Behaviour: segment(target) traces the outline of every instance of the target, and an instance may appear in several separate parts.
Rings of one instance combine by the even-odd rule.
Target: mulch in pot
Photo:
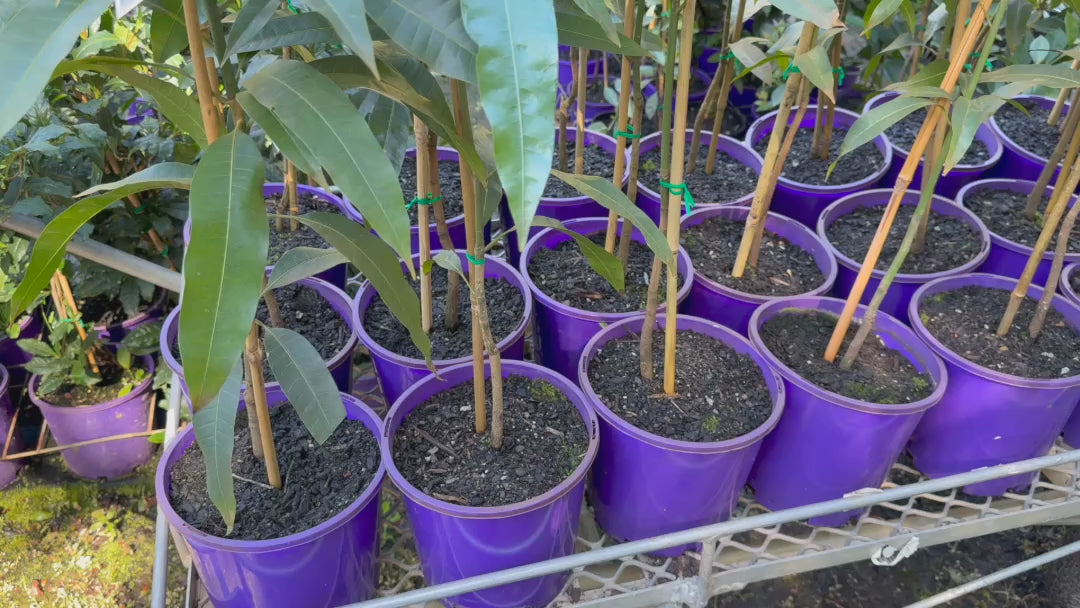
[[[900,273],[911,274],[928,274],[950,270],[967,263],[979,254],[982,244],[979,233],[968,223],[958,218],[941,214],[931,210],[927,229],[925,246],[921,251],[909,253],[901,267]],[[885,206],[858,207],[858,208],[837,218],[825,231],[829,242],[844,255],[858,262],[863,260],[884,212]],[[895,257],[915,210],[915,206],[905,205],[900,207],[876,266],[877,270],[887,270]]]
[[[735,279],[731,275],[746,222],[720,217],[712,217],[681,231],[681,244],[693,260],[696,271],[711,280],[744,293],[780,297],[805,293],[822,285],[826,279],[811,254],[788,240],[768,230],[764,231],[757,268],[748,267],[742,278]]]
[[[1052,307],[1049,312],[1042,332],[1034,341],[1029,337],[1028,326],[1035,313],[1037,301],[1026,297],[1008,333],[1003,337],[997,336],[996,330],[1012,293],[1008,290],[969,286],[924,298],[920,307],[920,319],[930,332],[949,349],[968,360],[987,368],[1019,377],[1039,379],[1050,379],[1074,376],[1080,373],[1080,334]]]
[[[828,185],[849,184],[871,176],[882,168],[885,162],[884,156],[877,148],[872,141],[862,145],[841,158],[835,169],[826,182],[826,177],[830,164],[836,159],[847,131],[838,127],[834,129],[827,161],[816,155],[811,156],[810,152],[813,136],[813,128],[800,128],[793,142],[782,176],[797,183],[817,186]],[[766,135],[752,146],[760,155],[764,156],[770,137]]]
[[[461,196],[459,163],[454,160],[440,160],[438,164],[439,170],[440,195],[446,218],[450,219],[463,214],[463,205]],[[406,201],[411,201],[415,195],[421,198],[426,197],[427,192],[417,193],[416,172],[416,165],[415,158],[406,156],[403,161],[399,175],[399,182]],[[418,204],[407,208],[411,226],[417,225]],[[435,218],[433,210],[429,215],[431,224],[435,224]],[[433,248],[438,248],[438,244],[432,244]]]
[[[543,292],[560,303],[577,309],[603,313],[621,313],[636,312],[645,309],[648,288],[648,276],[652,269],[653,254],[646,245],[632,241],[626,271],[625,290],[621,293],[617,292],[610,283],[591,268],[575,241],[567,240],[550,249],[540,247],[528,263],[528,273],[535,285]],[[659,301],[663,303],[666,291],[666,272],[662,266],[659,291]],[[604,243],[604,232],[588,236],[593,242],[602,247]]]
[[[1034,102],[1029,100],[1023,100],[1018,102],[1028,113],[1022,112],[1010,103],[1003,104],[997,111],[994,116],[995,121],[1002,132],[1014,142],[1030,152],[1043,158],[1049,158],[1062,135],[1059,126],[1051,126],[1046,122],[1051,111]]]
[[[915,366],[899,352],[888,348],[873,334],[867,338],[851,369],[846,371],[840,367],[840,361],[859,326],[856,321],[848,330],[835,363],[827,362],[823,356],[838,318],[830,313],[808,310],[786,310],[766,321],[760,328],[760,335],[766,347],[787,366],[812,383],[826,390],[868,403],[885,404],[907,404],[926,398],[934,391],[933,380],[929,374],[919,372]]]
[[[964,199],[964,205],[978,216],[985,224],[990,231],[1008,240],[1033,248],[1042,230],[1042,217],[1049,200],[1045,195],[1034,220],[1027,218],[1023,211],[1027,204],[1028,194],[1008,190],[988,188],[977,188],[966,192]],[[1070,253],[1080,253],[1080,239],[1074,237],[1070,239],[1068,249]],[[1047,251],[1054,251],[1057,240],[1057,231],[1055,231]]]
[[[178,460],[172,471],[169,502],[182,519],[201,531],[215,536],[241,540],[272,540],[308,530],[332,518],[356,500],[372,481],[380,463],[378,442],[370,430],[359,420],[344,420],[323,445],[316,443],[290,404],[284,403],[269,410],[283,486],[281,490],[268,486],[264,463],[253,456],[251,435],[248,428],[246,410],[238,412],[234,430],[234,446],[232,464],[237,504],[236,521],[232,534],[226,536],[225,523],[207,494],[204,458],[196,441]]]
[[[702,142],[698,151],[698,160],[695,171],[684,176],[684,180],[698,204],[711,204],[731,202],[754,192],[758,176],[757,172],[723,151],[717,151],[715,160],[716,164],[713,174],[709,175],[705,171],[708,149],[707,143]],[[660,148],[656,147],[640,155],[640,180],[653,191],[660,192],[660,173],[661,159]],[[686,143],[685,155],[689,154],[690,143]]]
[[[658,327],[653,334],[653,355],[654,377],[646,380],[640,376],[640,334],[632,334],[606,343],[588,365],[589,383],[605,405],[621,418],[636,427],[669,439],[697,442],[715,442],[728,440],[747,434],[762,425],[772,413],[773,401],[761,370],[751,357],[739,353],[722,342],[707,335],[691,331],[678,331],[676,355],[676,396],[666,397],[663,386],[664,329]]]
[[[294,231],[289,229],[289,221],[285,220],[285,227],[282,231],[275,228],[275,219],[270,217],[270,238],[268,258],[268,264],[273,264],[288,250],[298,247],[331,248],[329,244],[313,229],[302,224]],[[331,203],[313,194],[300,192],[297,199],[300,215],[312,212],[323,212],[341,214],[341,210]],[[288,214],[287,207],[285,212],[279,211],[279,205],[283,204],[284,194],[277,194],[265,198],[267,212]]]
[[[906,153],[910,150],[925,120],[927,113],[926,109],[920,109],[910,114],[886,130],[887,137],[894,146]],[[974,139],[959,163],[961,165],[978,165],[987,161],[990,157],[989,149],[980,139]]]
[[[511,375],[504,379],[504,441],[499,451],[490,447],[490,432],[480,435],[474,432],[473,386],[470,381],[437,394],[411,412],[404,420],[393,441],[393,462],[408,481],[429,496],[451,503],[476,507],[495,507],[524,501],[550,491],[572,474],[588,451],[589,433],[577,408],[549,381]],[[490,381],[487,393],[487,412],[491,411]]]
[[[468,287],[464,281],[460,282],[458,295],[459,311],[457,328],[450,330],[445,327],[448,282],[447,271],[435,265],[432,270],[432,305],[433,319],[432,330],[429,335],[432,346],[432,358],[436,360],[454,359],[471,354],[471,306]],[[509,282],[500,278],[485,278],[485,288],[491,328],[496,343],[509,336],[521,323],[524,313],[524,300],[520,290]],[[364,315],[363,324],[365,330],[376,343],[399,355],[416,359],[423,359],[423,355],[413,343],[407,330],[391,313],[385,302],[376,294]],[[419,294],[419,280],[413,283],[415,292]]]
[[[748,125],[748,120],[736,107],[728,105],[721,126],[721,134],[740,139],[744,138]],[[661,118],[662,107],[650,118],[644,118],[641,133],[646,135],[658,131]],[[692,128],[701,104],[692,103],[688,107],[687,127]],[[713,120],[711,116],[706,118],[703,125],[702,132],[711,132]]]
[[[599,176],[611,179],[614,171],[614,156],[596,144],[590,144],[586,143],[584,155],[584,175]],[[553,175],[549,175],[543,194],[543,198],[573,198],[583,196],[580,192]],[[566,145],[567,168],[566,172],[575,173],[576,137],[573,132],[568,130]],[[556,140],[552,160],[552,169],[559,169],[559,146]],[[586,141],[589,136],[586,132]]]

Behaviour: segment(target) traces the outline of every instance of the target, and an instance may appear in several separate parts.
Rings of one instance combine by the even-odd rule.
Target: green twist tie
[[[918,24],[915,26],[915,30],[918,31],[926,31],[926,26],[924,25]]]
[[[162,257],[168,257],[169,253],[169,246],[167,245],[163,245],[163,248],[161,252]]]
[[[637,139],[641,137],[641,135],[636,133],[633,125],[628,124],[625,131],[616,131],[615,134],[616,137],[624,137],[628,139]]]
[[[664,11],[658,16],[661,18],[669,18],[670,16],[670,11]]]
[[[838,66],[840,67],[833,68],[832,72],[838,75],[838,86],[843,87],[846,74],[845,70],[843,66]]]
[[[782,79],[786,81],[788,78],[790,73],[801,73],[799,68],[792,62],[791,62],[784,71],[782,75]]]
[[[293,0],[287,0],[287,7],[291,12],[295,14],[299,14],[299,12],[293,4]]]
[[[685,204],[687,214],[690,214],[696,206],[696,204],[689,190],[684,183],[676,184],[672,184],[665,181],[661,180],[660,185],[668,190],[670,194],[677,196],[682,196]]]
[[[133,214],[138,215],[144,212],[145,210],[145,204],[140,204],[140,206],[132,210]]]
[[[441,197],[434,197],[432,193],[428,192],[427,197],[421,198],[418,197],[411,200],[406,206],[406,211],[417,205],[426,206],[430,205],[436,202],[441,200]]]
[[[735,60],[736,58],[734,52],[729,50],[728,52],[720,56],[720,60]]]
[[[469,262],[474,265],[480,266],[484,265],[485,261],[474,257],[470,253],[466,252],[466,257]]]
[[[63,318],[58,321],[61,323],[70,323],[77,324],[81,327],[85,328],[88,326],[80,319],[67,318]]]

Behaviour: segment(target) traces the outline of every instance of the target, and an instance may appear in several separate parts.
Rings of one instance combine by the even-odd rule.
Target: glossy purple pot
[[[541,197],[536,215],[552,218],[563,221],[589,217],[608,217],[608,210],[587,196],[577,196],[566,198],[555,198]],[[528,239],[515,231],[506,237],[507,256],[513,266],[518,266],[523,243],[540,232],[541,228],[535,227],[530,229]],[[612,163],[618,144],[615,139],[605,134],[587,129],[584,138],[586,145],[595,144],[612,156]],[[499,206],[501,227],[506,231],[515,225],[505,196]],[[621,184],[624,191],[629,178],[629,162],[630,150],[627,146],[625,169]],[[567,127],[567,141],[576,141],[576,128]],[[558,129],[555,133],[556,143],[558,138]]]
[[[455,248],[466,248],[466,240],[465,217],[463,213],[452,217],[446,217],[446,223],[450,238]],[[447,147],[437,147],[438,161],[447,161],[458,162],[459,156],[455,149]],[[430,223],[429,228],[429,237],[432,250],[443,249],[439,236],[436,223]],[[411,250],[415,252],[419,251],[419,228],[414,224],[410,226]],[[406,158],[411,159],[415,164],[416,148],[409,148],[406,152]],[[414,186],[405,193],[406,199],[411,199],[408,193],[416,191]]]
[[[705,276],[700,270],[695,273],[695,278],[690,297],[680,304],[680,312],[717,322],[747,336],[751,315],[761,304],[777,299],[776,297],[742,292],[728,287]],[[827,294],[837,277],[837,264],[831,251],[810,229],[790,218],[770,212],[765,219],[765,229],[782,237],[811,255],[824,277],[824,282],[801,296],[815,296]],[[682,219],[681,227],[684,231],[715,216],[745,223],[749,211],[749,207],[729,206],[700,209]],[[729,268],[721,270],[730,272]]]
[[[755,173],[760,174],[763,160],[741,142],[730,137],[721,135],[715,144],[717,151],[727,154],[742,164],[752,169]],[[636,203],[655,223],[659,224],[661,208],[661,194],[650,188],[639,177]],[[699,198],[696,201],[703,209],[714,205],[749,205],[753,198],[753,190],[745,195],[734,200],[722,201],[706,200]],[[640,155],[660,147],[662,133],[656,132],[642,138],[640,146]],[[706,151],[712,142],[711,132],[703,131],[700,135],[701,144]],[[692,141],[694,129],[686,129],[685,142]],[[681,212],[685,216],[685,206]]]
[[[677,321],[679,330],[699,333],[721,342],[738,353],[750,356],[761,369],[773,400],[772,413],[764,423],[750,433],[721,442],[691,442],[665,438],[635,427],[614,413],[592,389],[588,374],[588,365],[608,342],[640,334],[645,315],[639,314],[608,326],[589,341],[577,365],[577,380],[597,412],[600,426],[600,448],[589,485],[589,495],[597,521],[608,534],[621,541],[632,541],[724,521],[732,514],[763,440],[778,423],[785,406],[785,391],[780,379],[767,365],[764,358],[746,339],[725,327],[701,318],[680,315]],[[694,546],[688,545],[660,551],[657,555],[674,558]],[[666,327],[665,317],[658,316],[657,328]]]
[[[941,196],[935,195],[931,202],[931,208],[934,212],[964,222],[980,235],[982,245],[977,255],[966,263],[953,269],[928,274],[897,273],[879,309],[907,323],[908,319],[908,305],[914,292],[924,284],[937,278],[970,273],[980,266],[989,255],[991,246],[989,232],[981,220],[970,211]],[[840,266],[831,296],[847,299],[863,262],[842,254],[827,238],[828,228],[839,218],[863,207],[885,207],[892,194],[892,189],[875,189],[849,195],[832,204],[822,213],[817,225],[817,235],[826,245]],[[874,269],[861,299],[861,304],[869,304],[885,274],[882,270]],[[907,190],[901,200],[902,205],[915,207],[919,203],[920,193],[915,190]]]
[[[183,520],[169,502],[172,470],[181,457],[195,442],[193,427],[188,425],[166,449],[157,468],[155,483],[158,505],[164,512],[172,528],[184,538],[201,581],[213,605],[218,608],[255,608],[273,606],[296,608],[321,608],[366,600],[374,597],[377,588],[380,508],[379,494],[385,475],[385,461],[381,463],[370,484],[356,500],[328,520],[308,530],[277,539],[253,541],[217,537],[200,531]],[[378,416],[360,400],[348,394],[342,394],[348,419],[361,421],[375,437],[382,437],[382,424]],[[279,386],[267,390],[268,403],[272,407],[286,401]]]
[[[118,343],[135,328],[157,321],[164,316],[169,296],[169,291],[162,289],[158,289],[155,299],[141,312],[121,322],[108,325],[104,324],[93,325],[93,331],[97,332],[99,339],[107,342]]]
[[[392,404],[410,387],[431,374],[423,359],[412,358],[397,354],[377,343],[364,328],[365,315],[377,292],[370,282],[364,281],[351,305],[352,326],[361,343],[369,351],[385,401]],[[485,277],[505,280],[520,292],[524,301],[524,313],[520,322],[510,334],[496,343],[504,361],[525,359],[525,333],[532,321],[533,311],[533,300],[523,278],[516,270],[504,261],[488,255],[484,263]],[[433,361],[435,368],[439,370],[472,361],[472,353],[454,359]],[[467,269],[469,265],[464,251],[458,250],[458,255],[463,268]],[[419,266],[419,254],[413,257],[413,266]]]
[[[343,347],[327,362],[327,366],[339,390],[343,392],[351,392],[352,382],[352,356],[358,342],[353,324],[352,303],[346,293],[326,281],[315,278],[298,280],[299,284],[314,290],[324,298],[332,309],[336,311],[353,331]],[[165,363],[173,372],[180,385],[185,396],[188,396],[188,387],[184,379],[183,367],[173,354],[171,347],[178,339],[180,307],[176,307],[166,318],[161,330],[159,342],[160,353]],[[278,382],[266,382],[267,388],[278,386]]]
[[[1049,160],[1022,147],[1024,142],[1016,142],[1006,135],[997,123],[996,118],[992,116],[989,122],[989,127],[1001,141],[1004,146],[1003,157],[993,173],[994,177],[1007,178],[1036,181]],[[1056,99],[1034,95],[1020,95],[1013,98],[1014,101],[1030,101],[1048,110],[1054,106]],[[1055,173],[1050,183],[1055,183],[1060,172],[1060,163]],[[1070,107],[1067,102],[1062,113],[1062,119],[1066,115]]]
[[[7,434],[15,414],[15,409],[9,393],[9,374],[6,368],[0,365],[0,455],[4,452],[7,439]],[[21,460],[0,461],[0,489],[5,488],[16,480],[18,473],[25,461]],[[17,431],[12,438],[11,444],[8,449],[8,453],[15,454],[22,450],[21,442]]]
[[[20,330],[19,335],[14,339],[9,338],[5,333],[0,340],[0,364],[9,372],[11,388],[20,388],[24,386],[29,375],[24,368],[25,363],[32,359],[32,355],[24,351],[18,346],[17,341],[23,339],[35,339],[41,337],[43,325],[41,316],[36,311],[24,316],[18,323]]]
[[[813,185],[796,182],[782,176],[778,179],[777,188],[771,206],[771,210],[799,221],[813,229],[821,212],[829,205],[846,195],[875,187],[882,183],[892,163],[893,154],[892,148],[882,134],[871,142],[884,155],[884,163],[875,173],[858,181],[846,184]],[[777,113],[773,111],[756,120],[749,128],[746,138],[747,146],[753,149],[754,145],[771,134]],[[837,107],[833,124],[840,129],[850,129],[859,115]],[[799,128],[813,128],[816,122],[816,106],[809,106]],[[789,120],[794,122],[794,108]]]
[[[570,87],[573,83],[574,60],[563,60],[559,59],[559,86],[566,88]],[[600,60],[588,59],[586,66],[586,71],[589,79],[596,77],[600,70]],[[565,45],[559,45],[560,52],[567,52],[572,48]]]
[[[990,251],[984,262],[977,271],[1014,278],[1019,278],[1022,274],[1033,248],[1005,238],[988,230],[991,242]],[[955,201],[961,206],[965,206],[965,200],[973,191],[984,188],[999,190],[1008,190],[1027,195],[1034,189],[1035,182],[1021,180],[1000,178],[983,180],[971,183],[961,189]],[[1045,285],[1049,275],[1054,253],[1052,248],[1046,251],[1036,270],[1033,281],[1037,285]],[[1066,264],[1070,264],[1080,262],[1080,253],[1067,253],[1065,257]],[[1074,194],[1069,203],[1070,208],[1078,200]],[[1047,195],[1051,195],[1054,187],[1048,186],[1046,190]]]
[[[1075,264],[1064,267],[1060,278],[1058,290],[1065,298],[1065,299],[1080,307],[1080,293],[1073,289],[1071,282],[1071,278],[1080,272],[1080,265]],[[1080,414],[1075,413],[1079,410],[1074,410],[1074,414],[1069,419],[1063,431],[1063,436],[1067,445],[1075,447],[1080,446]]]
[[[640,311],[621,313],[601,313],[582,310],[561,303],[542,291],[532,280],[528,272],[529,262],[540,249],[552,249],[564,242],[571,240],[570,236],[551,229],[545,229],[528,241],[518,267],[536,303],[536,323],[533,329],[534,357],[541,364],[569,378],[576,378],[578,360],[590,339],[602,329],[610,324],[639,315]],[[677,265],[677,270],[683,282],[678,292],[678,302],[684,302],[691,291],[695,276],[691,260],[684,250],[680,249]],[[564,223],[565,227],[583,235],[597,234],[606,230],[607,222],[606,218],[587,218]],[[640,243],[645,243],[644,237],[634,230],[633,239]],[[666,310],[666,304],[661,304],[659,311]]]
[[[143,365],[150,376],[126,395],[101,404],[71,407],[54,405],[41,399],[36,393],[40,380],[39,376],[31,376],[27,391],[31,402],[39,408],[59,446],[113,436],[150,430],[149,408],[153,392],[154,361],[152,357],[143,357]],[[150,460],[155,447],[145,436],[68,449],[61,452],[67,465],[77,476],[89,479],[113,479],[127,475]]]
[[[330,204],[339,209],[343,215],[356,222],[363,223],[362,216],[352,205],[343,198],[326,191],[320,188],[299,184],[297,186],[299,195],[309,194]],[[344,288],[348,277],[348,264],[342,264],[321,272],[315,276],[340,288]],[[265,183],[263,190],[264,198],[283,194],[285,190],[285,183]],[[189,218],[185,223],[183,229],[184,246],[189,245],[191,233],[191,222]]]
[[[902,322],[886,314],[878,314],[875,333],[887,347],[900,353],[919,370],[930,374],[935,387],[933,393],[920,401],[899,405],[874,404],[843,396],[815,385],[781,362],[765,345],[760,334],[762,326],[770,319],[784,311],[792,309],[819,311],[838,316],[844,307],[844,300],[820,297],[794,297],[765,303],[753,315],[750,326],[750,340],[783,379],[787,395],[786,410],[778,426],[765,440],[749,480],[759,502],[772,510],[780,510],[835,499],[864,488],[879,488],[920,419],[942,399],[949,381],[944,363]],[[839,526],[862,513],[856,510],[809,519],[810,525]],[[860,305],[856,317],[861,318],[867,307]]]
[[[1047,455],[1080,398],[1080,374],[1059,379],[1031,379],[1010,375],[975,364],[949,349],[928,331],[919,316],[921,303],[934,295],[970,286],[975,286],[1012,291],[1018,282],[1013,279],[984,273],[942,278],[926,284],[915,293],[908,307],[912,328],[931,349],[945,360],[950,380],[946,393],[939,406],[927,413],[913,435],[910,450],[919,471],[932,478],[942,477],[972,470]],[[1010,489],[1028,486],[1037,474],[1027,473],[965,486],[964,491],[974,495],[999,495]],[[1080,328],[1080,308],[1060,296],[1055,296],[1052,305],[1073,328]],[[1038,299],[1042,294],[1042,288],[1030,286],[1027,297]]]
[[[976,130],[975,139],[983,143],[989,152],[989,158],[981,163],[972,165],[958,164],[952,171],[940,177],[935,188],[935,193],[950,199],[955,198],[961,188],[971,182],[990,177],[996,166],[1002,159],[1004,147],[994,130],[989,124],[984,123]],[[889,170],[882,184],[887,186],[895,183],[901,169],[908,157],[908,152],[889,140],[893,155]],[[898,96],[896,92],[887,92],[874,96],[867,103],[864,111],[868,111]],[[911,184],[922,184],[923,163],[921,161],[914,174]]]
[[[441,370],[441,379],[432,375],[414,384],[403,393],[387,414],[382,451],[389,476],[402,492],[427,585],[434,585],[573,554],[587,472],[595,459],[598,447],[597,419],[588,400],[573,382],[539,365],[525,361],[503,360],[503,378],[515,375],[549,381],[578,409],[590,436],[589,447],[581,463],[563,482],[541,495],[525,501],[497,507],[472,507],[444,502],[426,495],[406,480],[393,461],[393,440],[406,416],[433,396],[472,379],[472,365],[468,362]],[[444,603],[455,608],[501,608],[523,606],[546,606],[563,588],[570,573],[562,572],[448,598]],[[490,364],[484,371],[490,377]]]

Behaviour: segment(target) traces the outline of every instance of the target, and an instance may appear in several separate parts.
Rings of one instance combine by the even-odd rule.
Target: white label
[[[143,2],[145,0],[115,0],[115,16],[119,18],[124,16]]]

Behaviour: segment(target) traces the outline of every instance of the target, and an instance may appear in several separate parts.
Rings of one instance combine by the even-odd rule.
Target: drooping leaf
[[[890,100],[861,115],[848,131],[841,146],[837,160],[841,157],[869,142],[893,125],[915,111],[932,105],[933,101],[925,98],[900,96]]]
[[[184,289],[181,296],[179,344],[184,364],[184,372],[193,408],[197,411],[209,404],[221,388],[242,351],[262,291],[269,237],[263,193],[264,165],[260,151],[249,135],[234,131],[224,136],[207,149],[195,172],[189,198],[191,236],[183,264]]]
[[[940,87],[949,64],[944,60],[936,60],[921,67],[913,77],[905,81],[889,85],[885,87],[886,90],[895,91],[903,91],[913,87],[924,86]]]
[[[373,229],[405,260],[411,257],[409,222],[397,174],[385,155],[370,153],[380,146],[363,117],[349,99],[333,81],[305,63],[296,61],[279,61],[263,69],[247,81],[247,88],[261,104],[269,108],[300,144],[306,147]]]
[[[223,57],[229,57],[234,53],[236,48],[254,38],[258,33],[271,19],[280,3],[275,0],[247,0],[237,14],[227,36],[227,42]]]
[[[341,253],[333,249],[323,249],[311,247],[297,247],[287,251],[276,261],[264,291],[276,289],[317,274],[349,261]]]
[[[152,166],[118,181],[101,184],[91,187],[75,196],[79,198],[105,192],[110,192],[120,189],[125,190],[121,196],[149,189],[158,188],[190,189],[191,181],[196,168],[190,164],[171,162],[164,162]],[[128,190],[135,187],[137,190]]]
[[[365,100],[359,109],[365,114],[368,124],[387,157],[396,171],[400,172],[406,151],[411,145],[411,133],[412,115],[406,107],[391,99],[373,91],[365,91]]]
[[[795,65],[805,77],[809,79],[811,83],[831,99],[835,99],[833,68],[829,57],[825,49],[820,45],[816,45],[807,52],[795,56],[794,61]]]
[[[434,71],[452,78],[472,83],[476,82],[476,45],[465,31],[461,15],[460,0],[366,0],[367,15],[384,30],[392,40],[429,66]]]
[[[945,150],[944,173],[948,173],[959,163],[970,146],[983,119],[970,98],[964,96],[960,96],[952,103],[949,136]]]
[[[873,28],[891,18],[900,8],[904,0],[872,0],[868,6],[865,18],[866,25],[862,35],[869,37],[870,32]]]
[[[822,29],[829,29],[833,27],[843,27],[843,23],[839,19],[839,12],[833,0],[769,0],[769,3],[783,12],[799,20],[810,21]]]
[[[909,33],[905,32],[896,37],[892,42],[879,52],[879,54],[887,54],[893,51],[899,50],[915,46],[921,46],[922,42]]]
[[[228,535],[235,524],[236,502],[232,472],[232,460],[234,445],[234,432],[242,382],[241,361],[237,358],[219,392],[203,407],[193,413],[193,430],[205,464],[207,490],[209,497],[224,519]]]
[[[729,48],[739,62],[767,85],[771,85],[773,81],[773,70],[770,64],[776,58],[768,58],[764,52],[753,42],[757,39],[747,37],[732,43]]]
[[[461,0],[466,29],[478,45],[477,72],[483,107],[492,127],[496,166],[516,225],[525,226],[531,225],[550,171],[550,160],[554,147],[551,125],[558,79],[558,46],[554,11],[550,0],[522,2],[515,0]]]
[[[1080,86],[1080,72],[1063,65],[1011,65],[998,70],[983,73],[980,77],[981,82],[1003,82],[1020,85],[1026,88],[1041,86],[1053,88],[1072,88]]]
[[[655,35],[647,30],[643,33],[643,41],[641,45],[621,33],[618,36],[619,43],[613,43],[604,28],[578,6],[575,0],[555,0],[554,7],[559,43],[564,45],[632,56],[642,56],[648,53],[646,46],[658,50],[661,46]]]
[[[240,91],[237,95],[237,100],[243,108],[260,126],[287,159],[291,161],[296,166],[298,170],[307,175],[318,183],[325,184],[326,180],[321,167],[310,149],[296,139],[273,113],[267,108],[258,102],[252,94],[246,91]]]
[[[300,333],[284,328],[264,327],[263,337],[269,365],[287,398],[317,443],[323,444],[346,417],[345,408],[336,384],[319,352]]]
[[[306,12],[297,14],[272,18],[260,29],[250,31],[250,37],[245,40],[237,42],[231,50],[234,53],[242,53],[255,52],[291,46],[309,46],[319,44],[336,44],[342,42],[329,21],[319,13]]]
[[[908,97],[918,97],[930,99],[934,99],[941,98],[950,99],[954,96],[937,86],[913,86],[903,90],[901,95]]]
[[[162,62],[184,51],[189,46],[183,21],[176,17],[182,15],[182,0],[161,0],[160,5],[153,8],[150,25],[150,45],[155,61]]]
[[[337,1],[333,0],[307,0],[306,4],[313,10],[323,15],[330,23],[334,30],[343,42],[347,46],[366,63],[369,68],[378,76],[378,69],[376,65],[372,39],[368,26],[364,0]]]
[[[603,0],[574,0],[576,5],[599,25],[607,37],[614,44],[619,44],[619,30],[611,13],[605,4]]]
[[[596,244],[589,238],[565,227],[561,222],[555,219],[543,216],[534,216],[533,225],[553,229],[569,236],[575,241],[592,269],[610,283],[617,291],[622,292],[625,287],[625,273],[621,261],[613,254],[608,252],[601,246]]]

